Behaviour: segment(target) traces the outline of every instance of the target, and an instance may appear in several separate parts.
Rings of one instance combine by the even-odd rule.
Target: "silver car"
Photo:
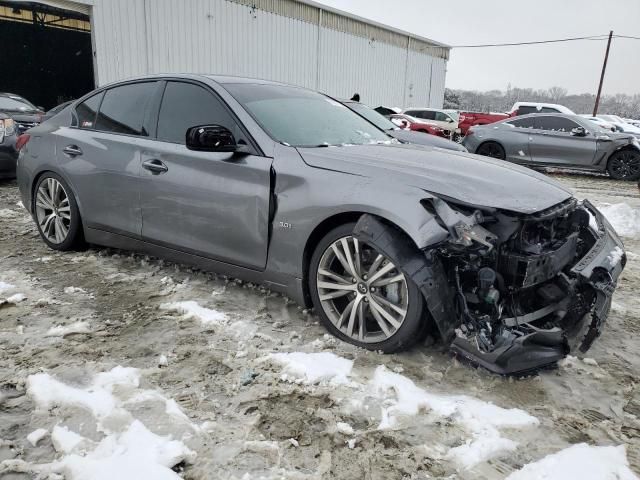
[[[18,159],[18,182],[24,205],[31,212],[44,242],[55,250],[68,250],[84,242],[140,251],[260,283],[313,307],[328,330],[343,340],[365,348],[392,352],[407,348],[429,332],[451,346],[457,354],[498,373],[529,371],[558,361],[573,347],[586,351],[603,327],[617,280],[626,262],[622,242],[593,205],[576,201],[566,189],[542,175],[514,165],[459,152],[400,143],[337,101],[309,90],[271,82],[222,76],[173,75],[147,77],[109,85],[93,92],[33,130]]]
[[[608,172],[613,179],[636,180],[640,177],[640,145],[634,135],[626,133],[615,133],[604,129],[585,118],[577,115],[557,114],[531,114],[486,125],[472,127],[467,133],[463,143],[470,152],[526,165],[555,166],[603,172]]]

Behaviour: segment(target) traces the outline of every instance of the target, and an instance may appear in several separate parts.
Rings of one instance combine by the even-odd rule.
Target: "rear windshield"
[[[299,147],[317,147],[387,143],[392,140],[381,130],[342,104],[324,95],[300,88],[277,85],[247,84],[226,84],[225,87],[273,139],[287,145]]]
[[[21,111],[28,112],[37,111],[36,107],[25,100],[18,97],[8,97],[0,96],[0,110],[17,111]]]

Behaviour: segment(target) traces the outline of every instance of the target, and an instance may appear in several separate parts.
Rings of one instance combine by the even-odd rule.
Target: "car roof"
[[[551,108],[559,109],[561,113],[570,114],[575,114],[569,108],[559,104],[548,103],[542,102],[516,102],[513,107],[514,110],[520,107],[530,107]]]
[[[110,87],[121,83],[168,78],[177,78],[195,80],[211,80],[219,84],[237,84],[241,83],[248,84],[277,85],[305,89],[304,87],[264,79],[238,76],[212,74],[194,73],[166,73],[150,74],[130,77],[111,82],[100,87],[101,88]]]

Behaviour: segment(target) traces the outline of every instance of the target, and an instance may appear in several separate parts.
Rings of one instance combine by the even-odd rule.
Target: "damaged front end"
[[[406,241],[399,241],[396,231],[373,216],[364,215],[355,227],[354,235],[384,252],[414,280],[423,293],[430,313],[443,340],[451,343],[451,350],[458,356],[499,374],[522,374],[554,364],[572,351],[586,352],[601,332],[609,312],[613,291],[626,262],[622,241],[599,211],[588,201],[578,202],[573,198],[546,210],[528,215],[495,209],[473,208],[434,198],[423,201],[424,207],[437,221],[440,228],[448,233],[445,240],[421,250]]]

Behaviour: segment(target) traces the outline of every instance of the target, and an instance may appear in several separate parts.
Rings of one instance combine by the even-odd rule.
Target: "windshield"
[[[0,96],[0,110],[21,111],[36,111],[37,108],[25,100],[18,97],[8,97]]]
[[[287,145],[301,147],[339,146],[353,144],[359,145],[390,142],[392,140],[385,133],[345,106],[321,94],[300,88],[276,85],[242,84],[228,84],[224,86],[257,121],[273,139]]]
[[[397,129],[397,126],[382,115],[371,108],[365,105],[357,103],[347,103],[347,106],[363,117],[368,120],[379,128],[383,130],[388,130]]]

